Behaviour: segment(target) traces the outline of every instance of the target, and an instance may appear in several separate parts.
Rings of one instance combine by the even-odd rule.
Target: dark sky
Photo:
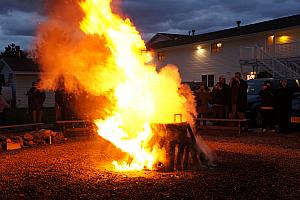
[[[187,34],[190,29],[195,29],[197,34],[235,26],[235,21],[240,20],[245,24],[296,14],[300,13],[300,0],[122,0],[121,7],[125,15],[131,18],[134,23],[141,32],[146,41],[158,32],[166,32]],[[46,0],[0,0],[0,48],[2,49],[10,43],[13,42],[20,45],[24,48],[29,48],[34,37],[36,26],[41,20],[45,19],[44,12],[44,5]]]

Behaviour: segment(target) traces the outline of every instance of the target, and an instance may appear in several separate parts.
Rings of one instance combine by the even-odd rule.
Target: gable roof
[[[36,64],[33,60],[28,58],[14,57],[5,57],[3,59],[10,68],[15,72],[24,72],[35,73],[40,72],[38,64]]]
[[[147,43],[147,45],[151,45],[152,44],[157,43],[157,41],[157,39],[159,43],[161,41],[168,41],[172,40],[185,39],[189,37],[188,35],[178,34],[162,33],[158,33],[154,35]]]
[[[243,26],[226,29],[208,33],[201,34],[193,36],[182,37],[176,40],[172,40],[164,41],[159,42],[150,44],[151,43],[147,43],[147,47],[151,49],[157,49],[188,44],[213,40],[238,36],[256,33],[281,29],[300,25],[300,14],[296,14],[298,15],[289,16],[262,22]]]

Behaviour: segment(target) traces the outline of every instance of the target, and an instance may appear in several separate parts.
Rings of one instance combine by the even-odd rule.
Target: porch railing
[[[274,56],[278,58],[283,58],[296,57],[300,56],[299,53],[299,44],[300,42],[294,42],[290,43],[278,44],[275,45],[275,49]]]
[[[259,48],[267,53],[272,56],[279,59],[282,58],[287,58],[300,57],[300,41],[296,41],[296,42],[280,44],[278,44],[271,46],[266,47],[260,46]],[[263,59],[262,55],[263,56],[261,51],[257,51],[257,46],[242,46],[240,49],[240,59],[243,60],[248,60]]]

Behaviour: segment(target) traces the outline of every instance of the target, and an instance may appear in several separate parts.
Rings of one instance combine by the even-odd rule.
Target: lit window
[[[290,36],[283,35],[283,36],[278,37],[278,43],[281,44],[287,43],[291,42],[291,40]]]
[[[216,53],[220,52],[223,46],[224,45],[220,42],[216,42],[218,43],[212,43],[211,46],[211,51],[212,53]]]

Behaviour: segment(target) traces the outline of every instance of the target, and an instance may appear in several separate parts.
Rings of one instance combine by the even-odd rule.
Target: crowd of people
[[[268,81],[265,82],[259,94],[261,97],[261,106],[262,124],[264,132],[268,130],[275,132],[275,126],[277,125],[279,133],[284,133],[288,132],[288,128],[290,120],[290,113],[292,104],[292,100],[293,94],[291,90],[288,86],[287,80],[281,80],[278,90],[273,88],[272,82]]]
[[[39,87],[39,80],[32,82],[32,87],[28,90],[26,94],[28,102],[28,112],[33,123],[41,123],[43,120],[43,111],[44,103],[46,99],[46,95],[44,90]],[[55,92],[55,115],[56,120],[62,120],[73,119],[74,115],[73,109],[74,105],[70,105],[74,102],[74,95],[65,93],[63,89],[59,88]],[[11,106],[6,100],[2,94],[2,86],[0,86],[0,125],[6,125],[6,118],[7,109],[11,107]]]
[[[66,93],[61,83],[60,83],[55,91],[55,119],[58,120],[70,120],[74,118],[75,117],[74,108],[75,101],[75,97],[74,95],[70,93]],[[32,83],[32,87],[30,89],[27,93],[28,99],[28,109],[31,114],[32,120],[35,124],[36,123],[42,122],[43,109],[43,105],[45,101],[46,96],[45,95],[45,91],[41,90],[38,86],[39,86],[39,80],[37,81]]]
[[[247,93],[248,85],[246,81],[242,79],[241,73],[236,72],[227,85],[224,77],[220,76],[218,81],[212,90],[207,87],[205,83],[201,83],[199,89],[195,92],[196,106],[198,118],[204,118],[235,119],[246,119],[246,110],[248,109],[247,98]],[[287,132],[290,120],[290,114],[293,94],[288,85],[287,80],[281,80],[279,88],[274,89],[271,81],[265,81],[259,94],[261,98],[260,111],[262,118],[262,124],[263,132],[268,130],[274,132],[276,128],[278,132],[283,133]],[[28,109],[31,115],[32,122],[37,123],[42,122],[43,112],[43,106],[46,96],[44,91],[39,88],[39,80],[32,83],[32,86],[27,93],[28,99]],[[75,97],[74,95],[65,93],[63,87],[59,87],[55,92],[55,102],[56,120],[63,120],[72,119],[75,115],[72,111],[74,107]],[[5,110],[10,106],[6,101],[1,94],[1,86],[0,88],[0,125],[5,123]]]
[[[220,76],[218,81],[212,90],[207,87],[205,83],[201,83],[199,89],[195,92],[198,118],[205,118],[236,119],[246,119],[246,112],[248,108],[247,93],[248,85],[246,81],[242,79],[241,73],[236,72],[234,77],[230,79],[229,84],[226,84],[224,76]],[[265,82],[259,94],[261,98],[261,102],[259,108],[262,118],[262,124],[263,132],[269,131],[272,132],[278,131],[280,133],[284,133],[288,132],[288,127],[290,119],[290,114],[293,94],[288,85],[287,80],[281,80],[279,88],[274,89],[270,81]]]
[[[234,77],[231,79],[229,84],[226,84],[224,76],[219,76],[219,80],[211,91],[209,89],[204,83],[201,83],[199,90],[197,90],[195,94],[196,98],[198,117],[203,118],[209,117],[218,118],[245,118],[245,114],[247,107],[247,90],[248,86],[246,81],[241,78],[241,73],[236,72]]]

